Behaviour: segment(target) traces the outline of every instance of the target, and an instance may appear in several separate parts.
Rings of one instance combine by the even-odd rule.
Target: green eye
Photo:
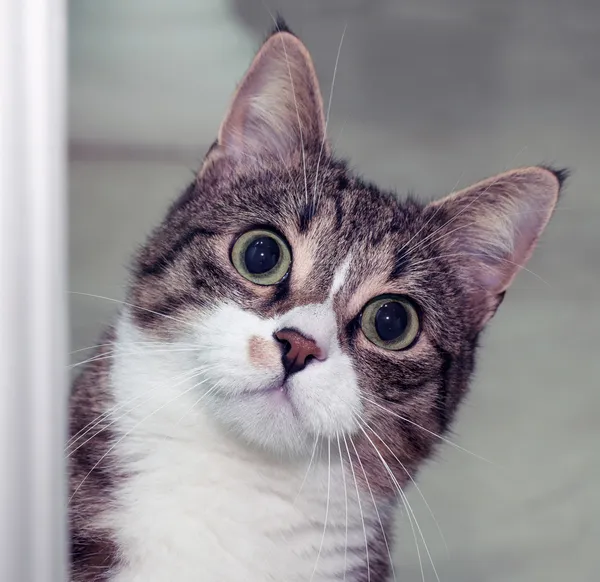
[[[292,262],[291,253],[288,245],[281,237],[270,231],[261,229],[257,229],[248,232],[240,236],[235,243],[231,252],[231,260],[235,268],[244,278],[258,285],[273,285],[283,280],[289,271]]]
[[[362,330],[366,337],[374,344],[385,349],[398,351],[410,347],[418,336],[420,325],[418,314],[416,308],[407,298],[397,295],[382,295],[371,300],[363,309],[361,321]]]

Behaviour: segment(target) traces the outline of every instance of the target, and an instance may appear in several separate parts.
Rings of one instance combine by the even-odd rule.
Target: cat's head
[[[317,80],[309,54],[299,39],[286,31],[271,35],[258,53],[236,93],[216,140],[194,182],[173,206],[161,227],[154,233],[136,261],[130,297],[135,325],[149,338],[199,347],[186,357],[190,367],[203,366],[201,387],[185,398],[197,401],[228,431],[235,433],[248,444],[280,452],[309,452],[317,436],[332,439],[350,435],[367,456],[376,454],[368,444],[368,436],[393,466],[392,453],[410,469],[429,454],[436,435],[445,432],[467,388],[473,366],[478,336],[501,302],[507,288],[530,255],[555,206],[563,175],[539,166],[504,173],[429,204],[398,198],[353,175],[332,153],[325,136],[326,124]],[[369,429],[373,428],[387,441],[385,447]]]

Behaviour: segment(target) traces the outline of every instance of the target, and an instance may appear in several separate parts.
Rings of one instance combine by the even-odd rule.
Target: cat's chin
[[[332,390],[327,391],[313,378],[309,377],[302,379],[297,375],[287,379],[275,381],[262,387],[254,387],[234,392],[226,391],[212,394],[206,403],[210,413],[223,427],[229,433],[234,433],[243,443],[280,455],[299,457],[310,455],[318,438],[334,438],[345,433],[350,435],[358,431],[352,409],[340,405],[342,401],[338,398],[330,400]]]
[[[268,387],[256,390],[243,392],[238,396],[242,400],[256,400],[260,407],[264,407],[269,415],[282,415],[286,416],[290,413],[297,418],[298,414],[290,397],[289,389],[289,383],[285,382],[280,382]]]
[[[266,387],[243,391],[238,395],[242,398],[251,398],[264,397],[272,394],[283,398],[289,402],[288,395],[288,385],[286,381],[275,382],[271,385]]]
[[[272,453],[294,457],[309,455],[318,435],[310,432],[309,428],[303,420],[301,411],[297,409],[291,397],[288,384],[280,383],[258,389],[246,390],[233,395],[214,395],[207,404],[209,411],[228,433],[233,433],[247,446],[259,448]]]

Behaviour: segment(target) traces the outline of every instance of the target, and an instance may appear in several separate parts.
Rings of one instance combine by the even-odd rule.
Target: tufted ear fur
[[[238,88],[220,129],[217,141],[207,156],[203,170],[215,161],[224,159],[235,164],[261,164],[268,160],[286,164],[301,163],[303,151],[309,146],[327,147],[325,140],[325,122],[322,99],[316,75],[310,55],[301,41],[287,30],[278,30],[268,38],[259,51]]]
[[[483,181],[431,204],[444,215],[445,223],[438,238],[443,241],[450,259],[454,260],[466,282],[472,289],[481,327],[494,313],[515,276],[528,260],[555,207],[561,186],[566,176],[566,171],[555,171],[542,167],[530,167],[511,171]]]

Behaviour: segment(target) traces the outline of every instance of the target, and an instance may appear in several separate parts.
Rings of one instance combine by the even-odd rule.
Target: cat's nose
[[[287,374],[290,375],[304,369],[309,362],[313,359],[323,360],[325,357],[323,352],[318,346],[316,341],[293,329],[286,328],[275,332],[274,337],[281,343],[283,351],[282,356],[283,365]]]

